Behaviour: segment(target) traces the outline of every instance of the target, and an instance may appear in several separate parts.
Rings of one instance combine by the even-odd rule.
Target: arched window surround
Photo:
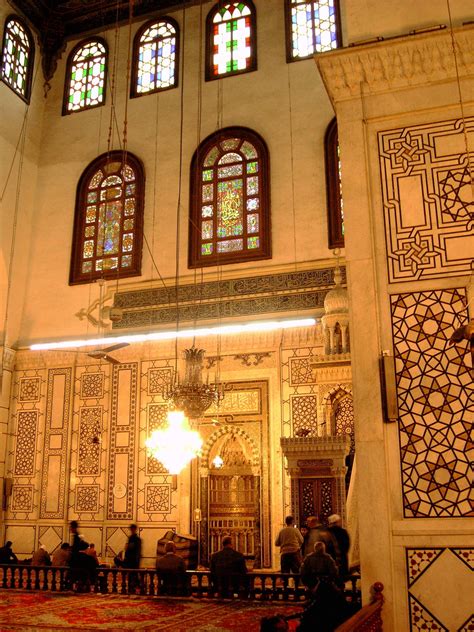
[[[178,22],[173,18],[166,16],[159,16],[161,17],[149,20],[142,25],[135,35],[133,43],[132,60],[132,67],[130,91],[130,98],[140,97],[177,88],[179,84],[180,45],[180,28]],[[166,87],[160,87],[144,92],[138,92],[137,87],[139,64],[139,60],[140,40],[142,36],[152,25],[158,23],[166,23],[172,26],[175,30],[175,50],[174,73],[174,84]]]
[[[224,6],[228,4],[240,4],[229,1],[225,2],[219,0],[209,12],[206,19],[206,52],[205,75],[206,82],[232,76],[240,75],[257,70],[257,35],[256,12],[255,6],[251,0],[243,0],[243,2],[250,10],[250,48],[251,52],[248,67],[244,69],[229,71],[225,73],[217,74],[213,71],[213,51],[214,47],[213,40],[213,21],[216,14]]]
[[[304,56],[297,56],[293,55],[293,40],[292,17],[292,10],[293,0],[285,0],[285,6],[286,42],[287,63],[309,59],[319,51],[315,50]],[[342,46],[342,36],[339,0],[334,0],[336,36],[336,47],[338,48]],[[309,1],[300,3],[304,5],[315,5],[319,3],[315,0],[307,0]],[[313,41],[315,36],[314,27],[312,30]]]
[[[106,99],[108,64],[108,55],[109,51],[107,42],[104,38],[96,36],[82,40],[73,48],[69,54],[67,59],[64,86],[63,106],[62,115],[68,115],[73,114],[96,108],[105,105]],[[75,55],[84,47],[93,42],[99,43],[105,48],[105,54],[103,88],[103,97],[100,103],[85,106],[75,110],[68,110],[68,100],[71,78],[72,67]]]
[[[324,141],[325,153],[325,161],[327,204],[328,238],[328,247],[331,249],[344,247],[344,234],[343,229],[342,206],[341,183],[339,168],[340,159],[339,154],[338,131],[336,118],[333,118],[327,128]]]
[[[269,155],[266,143],[260,135],[252,130],[244,127],[235,126],[222,129],[210,135],[200,143],[193,156],[191,164],[189,226],[189,246],[188,267],[193,268],[217,265],[236,264],[254,260],[271,259],[271,226],[270,203],[270,166]],[[259,167],[259,232],[260,244],[258,249],[249,249],[238,251],[208,255],[203,255],[201,251],[202,236],[201,215],[202,207],[201,188],[203,184],[202,174],[204,167],[203,163],[212,147],[230,138],[241,138],[240,147],[246,140],[255,146],[258,155]],[[217,243],[216,236],[217,220],[214,215],[214,243]],[[216,205],[215,185],[212,204]],[[247,230],[244,223],[243,238],[247,236]],[[213,183],[217,184],[217,180],[214,173]],[[243,212],[245,220],[247,211],[245,207]]]
[[[33,72],[35,57],[35,49],[34,38],[30,29],[24,20],[16,14],[12,14],[7,16],[4,23],[4,28],[2,41],[1,64],[1,68],[2,70],[0,76],[2,82],[7,86],[20,98],[28,104],[30,103]],[[4,76],[3,72],[4,60],[4,54],[7,38],[8,25],[13,21],[16,21],[22,28],[29,42],[29,56],[26,73],[24,94],[17,90],[15,88]]]
[[[104,169],[105,165],[118,162],[123,162],[124,152],[119,149],[100,155],[89,164],[83,172],[77,185],[73,233],[69,284],[72,285],[92,282],[100,278],[109,279],[125,278],[140,275],[142,254],[144,202],[145,178],[142,162],[130,152],[126,152],[126,164],[133,168],[135,175],[135,188],[134,196],[136,203],[133,215],[134,222],[133,229],[125,229],[124,224],[126,218],[124,209],[120,215],[119,257],[123,257],[122,246],[123,235],[126,231],[133,232],[133,248],[131,265],[120,269],[93,270],[89,272],[83,272],[82,265],[84,261],[83,254],[84,243],[88,238],[85,234],[87,219],[86,214],[88,202],[87,197],[91,181],[95,173]],[[97,218],[93,224],[95,228],[94,249],[95,256],[91,258],[93,267],[96,260],[104,256],[96,253],[99,214],[96,209]],[[119,199],[124,199],[123,191]],[[97,210],[100,204],[96,202]]]

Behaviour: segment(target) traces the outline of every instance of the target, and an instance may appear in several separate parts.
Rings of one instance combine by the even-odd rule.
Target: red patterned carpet
[[[134,597],[110,595],[77,595],[11,591],[0,591],[0,632],[6,632],[19,630],[44,632],[62,630],[72,631],[97,630],[122,631],[132,630],[182,632],[192,631],[207,632],[258,632],[260,617],[281,614],[287,615],[302,611],[302,606],[292,606],[261,604],[253,602],[236,602],[206,601]]]

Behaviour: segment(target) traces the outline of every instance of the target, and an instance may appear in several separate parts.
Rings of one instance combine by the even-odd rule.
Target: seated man
[[[68,566],[71,556],[71,549],[70,545],[66,542],[62,543],[60,548],[56,550],[53,554],[52,561],[52,566],[59,567],[64,567]]]
[[[13,553],[12,548],[12,541],[7,541],[3,547],[0,547],[0,564],[17,564],[18,560],[17,556]]]
[[[336,564],[332,557],[326,553],[326,547],[324,542],[319,541],[314,544],[314,552],[306,556],[301,568],[301,579],[304,585],[311,589],[315,588],[322,577],[330,583],[335,580],[338,574],[338,569]]]
[[[213,554],[210,561],[211,580],[214,587],[222,596],[229,596],[229,589],[232,588],[232,593],[239,593],[246,588],[246,584],[245,577],[247,572],[244,555],[232,548],[232,538],[229,536],[225,536],[222,541],[223,549]]]
[[[160,594],[167,594],[172,595],[185,594],[187,587],[186,565],[184,561],[180,556],[176,554],[176,545],[170,541],[165,544],[165,555],[156,559],[156,568],[160,582]]]
[[[34,552],[31,563],[32,566],[51,566],[51,559],[49,553],[48,553],[44,544],[41,544],[39,548]]]

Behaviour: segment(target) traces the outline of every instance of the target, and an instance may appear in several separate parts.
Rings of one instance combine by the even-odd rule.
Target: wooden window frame
[[[98,36],[81,40],[71,51],[68,56],[66,66],[66,71],[64,85],[63,100],[62,115],[64,116],[78,113],[104,106],[106,102],[107,83],[108,73],[108,64],[109,50],[107,42],[104,38]],[[104,87],[103,98],[102,102],[94,105],[87,105],[80,109],[70,111],[67,109],[73,58],[79,50],[91,42],[98,42],[105,47]]]
[[[200,143],[193,156],[191,164],[189,220],[189,242],[188,267],[192,269],[211,266],[244,263],[250,261],[270,259],[272,255],[271,250],[271,219],[270,196],[270,164],[268,148],[262,137],[254,131],[248,128],[237,126],[225,128],[210,135]],[[259,218],[260,226],[259,230],[260,246],[257,250],[249,250],[226,253],[217,253],[207,256],[201,255],[201,208],[202,204],[201,195],[203,162],[210,148],[223,140],[235,137],[248,141],[254,145],[258,153],[260,180],[260,213]],[[244,227],[243,239],[247,238],[247,231]],[[218,181],[213,179],[214,184]]]
[[[77,186],[73,229],[69,285],[75,285],[93,282],[100,278],[109,279],[118,279],[141,275],[143,236],[144,208],[145,176],[143,164],[136,156],[127,151],[125,156],[127,164],[133,167],[136,175],[136,191],[135,196],[136,202],[134,231],[134,250],[133,257],[134,265],[126,270],[115,269],[109,270],[94,271],[87,273],[82,272],[85,217],[88,184],[95,172],[108,162],[124,161],[124,153],[121,149],[103,153],[91,162],[82,173]],[[120,245],[123,237],[123,221],[124,217],[122,214]],[[93,264],[97,257],[93,257]]]
[[[303,57],[293,57],[292,52],[292,29],[291,12],[292,0],[285,0],[284,6],[285,18],[285,23],[286,57],[287,63],[291,63],[305,60],[313,58],[319,52],[315,51],[315,52]],[[337,49],[343,46],[341,25],[340,8],[339,0],[334,0],[335,6],[335,15],[336,31]]]
[[[250,29],[250,40],[251,54],[249,67],[241,70],[233,71],[219,75],[214,75],[212,59],[213,54],[212,31],[214,14],[225,4],[234,4],[234,2],[219,0],[209,12],[206,19],[206,27],[205,80],[210,81],[218,80],[223,78],[245,74],[257,70],[257,25],[256,8],[252,0],[241,0],[247,5],[251,12],[250,17],[251,26]]]
[[[341,216],[341,200],[339,170],[338,139],[337,119],[333,118],[329,124],[326,131],[324,140],[327,201],[328,239],[328,247],[332,249],[344,247],[344,236],[342,230],[343,222]]]
[[[130,98],[137,98],[160,92],[171,90],[177,88],[179,84],[180,45],[180,30],[178,22],[174,19],[168,16],[164,16],[150,20],[143,24],[135,35],[133,43],[132,54],[132,66],[130,92]],[[153,25],[162,22],[166,22],[175,28],[176,34],[175,77],[174,85],[168,87],[158,88],[142,93],[137,92],[137,85],[139,57],[140,39],[145,31]]]
[[[3,71],[0,75],[0,78],[3,84],[5,85],[21,99],[27,104],[29,104],[31,99],[32,80],[35,58],[35,44],[33,35],[25,20],[15,14],[9,14],[4,21],[4,28],[2,41],[1,66],[3,69],[4,52],[7,36],[7,28],[9,23],[13,21],[18,22],[23,29],[28,39],[30,47],[29,50],[29,58],[26,75],[25,84],[25,93],[24,95],[19,92],[3,78]]]

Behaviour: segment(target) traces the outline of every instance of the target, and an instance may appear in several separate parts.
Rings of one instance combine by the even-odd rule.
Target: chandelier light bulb
[[[212,462],[214,466],[214,467],[219,469],[224,465],[224,461],[220,455],[216,455]]]
[[[145,443],[149,454],[161,462],[171,475],[176,475],[180,473],[192,459],[198,456],[203,444],[202,439],[198,432],[191,429],[188,420],[182,411],[169,411],[167,417],[168,423],[165,428],[153,431]]]

